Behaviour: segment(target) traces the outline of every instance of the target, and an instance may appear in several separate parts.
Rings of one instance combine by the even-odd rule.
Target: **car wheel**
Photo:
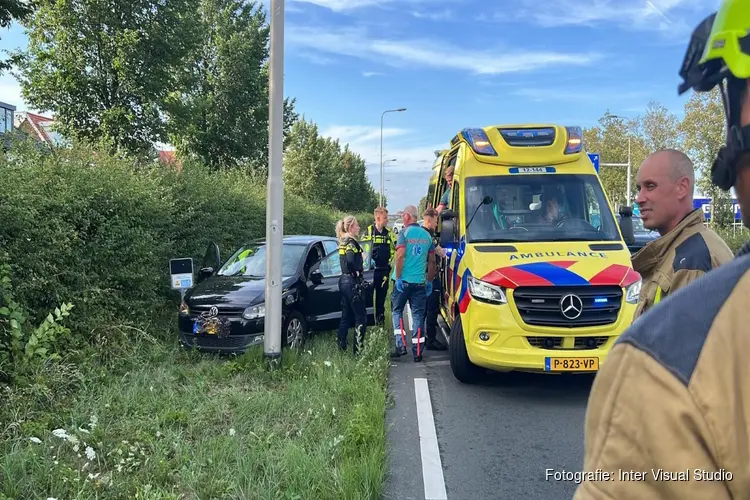
[[[295,348],[300,348],[303,346],[307,336],[307,327],[304,316],[298,311],[291,308],[287,313],[283,328],[282,340],[285,346]]]
[[[467,353],[460,315],[457,314],[456,319],[452,326],[451,330],[449,347],[451,368],[455,377],[462,383],[471,384],[478,382],[482,377],[484,370],[471,362]]]

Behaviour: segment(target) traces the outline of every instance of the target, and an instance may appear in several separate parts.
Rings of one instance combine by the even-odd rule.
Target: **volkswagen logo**
[[[214,317],[218,316],[218,309],[216,306],[212,306],[209,311],[209,315]],[[580,299],[579,300],[580,302]]]
[[[581,298],[574,294],[567,294],[560,299],[560,309],[563,316],[570,320],[575,320],[582,314],[583,306]]]

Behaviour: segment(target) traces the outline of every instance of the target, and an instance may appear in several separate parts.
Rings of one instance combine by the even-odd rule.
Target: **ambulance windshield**
[[[597,241],[618,241],[620,237],[616,224],[597,177],[593,175],[561,174],[524,174],[518,175],[468,178],[466,182],[464,208],[467,220],[479,209],[467,230],[466,242],[510,242]],[[484,196],[490,196],[493,200],[490,204],[482,205]]]

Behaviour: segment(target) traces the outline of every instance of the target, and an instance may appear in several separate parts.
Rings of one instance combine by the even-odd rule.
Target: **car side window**
[[[327,240],[323,242],[323,243],[325,250],[326,255],[338,250],[338,243],[335,241],[331,240]]]
[[[598,201],[591,185],[586,183],[586,202],[588,215],[588,219],[591,225],[595,228],[600,229],[601,225],[600,209]]]
[[[365,272],[370,270],[372,267],[372,260],[371,256],[372,250],[372,245],[371,241],[364,241],[359,243],[362,250],[363,262],[363,269]]]
[[[341,267],[340,260],[338,252],[330,254],[323,259],[319,267],[319,270],[323,277],[327,278],[341,275]]]

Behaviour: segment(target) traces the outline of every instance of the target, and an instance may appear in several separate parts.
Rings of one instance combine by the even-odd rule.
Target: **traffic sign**
[[[594,166],[596,172],[598,173],[599,171],[600,154],[596,153],[588,153],[588,155],[590,159]]]
[[[193,263],[192,258],[179,258],[170,260],[170,265],[171,285],[172,289],[177,289],[181,290],[188,289],[193,287]]]

